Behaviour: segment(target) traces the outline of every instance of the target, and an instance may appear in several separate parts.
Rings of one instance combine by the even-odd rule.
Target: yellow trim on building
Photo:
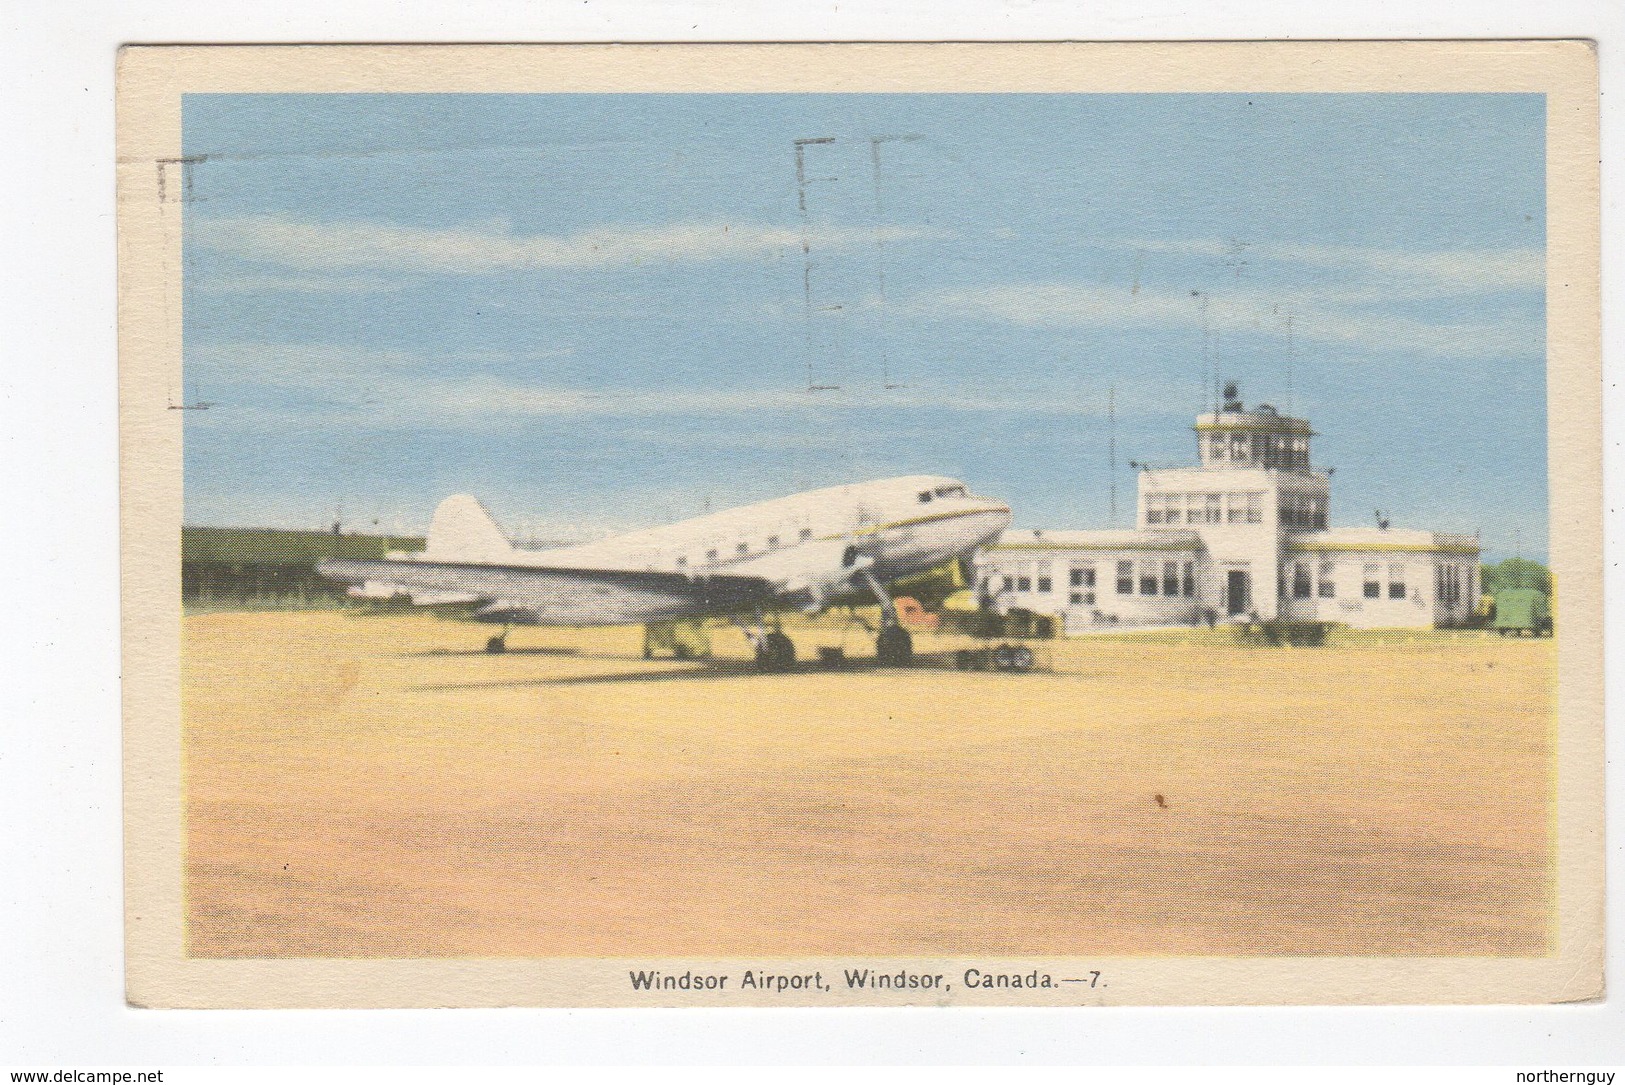
[[[1281,432],[1304,436],[1316,436],[1307,421],[1283,417],[1274,419],[1252,417],[1244,419],[1223,420],[1216,422],[1197,422],[1194,427],[1197,432],[1202,433],[1220,430],[1252,430]]]

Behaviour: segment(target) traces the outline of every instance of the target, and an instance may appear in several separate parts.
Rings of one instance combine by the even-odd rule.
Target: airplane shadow
[[[758,671],[753,663],[746,661],[712,660],[696,666],[682,669],[640,670],[534,679],[429,684],[413,686],[413,690],[439,692],[528,688],[558,686],[606,685],[703,680],[746,677],[788,677],[864,673],[903,673],[944,669],[951,666],[951,659],[918,655],[913,665],[905,668],[883,667],[873,659],[848,660],[837,666],[826,666],[811,662],[802,663],[787,671],[767,673]],[[612,658],[635,662],[624,657],[595,657]],[[478,652],[459,654],[484,655]]]
[[[439,648],[401,654],[407,658],[462,657],[498,655],[520,656],[531,655],[595,658],[625,658],[620,656],[588,654],[575,647],[511,647],[500,653],[492,653],[481,647],[465,649]]]

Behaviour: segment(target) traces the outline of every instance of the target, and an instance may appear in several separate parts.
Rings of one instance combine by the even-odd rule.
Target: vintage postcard
[[[1582,1002],[1603,992],[1600,400],[1596,63],[1587,42],[127,48],[120,58],[118,120],[129,1000],[143,1006],[882,1006]]]

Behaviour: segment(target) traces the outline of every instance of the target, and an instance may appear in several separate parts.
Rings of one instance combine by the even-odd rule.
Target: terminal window
[[[1180,595],[1179,562],[1165,562],[1163,576],[1163,594],[1171,597]]]
[[[1388,595],[1390,599],[1406,599],[1407,591],[1405,581],[1405,566],[1401,564],[1389,564],[1388,569],[1389,582],[1388,587]]]
[[[1382,592],[1380,564],[1365,564],[1363,572],[1363,589],[1364,597],[1370,599],[1376,599],[1381,597]]]
[[[1455,605],[1460,603],[1463,597],[1463,584],[1462,567],[1455,565],[1442,565],[1437,567],[1437,594],[1439,601],[1448,605]]]
[[[1226,521],[1233,524],[1244,523],[1262,523],[1263,493],[1234,493],[1225,496],[1226,510]]]
[[[1040,562],[1037,567],[1037,591],[1041,593],[1048,593],[1052,591],[1051,565],[1047,562]]]
[[[1193,598],[1195,594],[1194,562],[1185,562],[1183,566],[1182,593],[1184,597]]]
[[[1312,590],[1310,569],[1307,563],[1299,562],[1294,564],[1292,587],[1292,594],[1294,599],[1307,599],[1312,597]]]
[[[1118,594],[1129,595],[1134,593],[1134,571],[1132,561],[1118,561],[1116,575],[1116,590]]]
[[[1143,565],[1140,570],[1139,588],[1141,595],[1154,596],[1158,594],[1158,571],[1156,565],[1154,563]]]
[[[1331,599],[1336,597],[1335,580],[1335,565],[1330,562],[1321,562],[1319,568],[1319,597],[1325,599]]]
[[[1095,588],[1095,569],[1091,566],[1080,566],[1074,565],[1070,572],[1070,586],[1075,588],[1082,587]]]

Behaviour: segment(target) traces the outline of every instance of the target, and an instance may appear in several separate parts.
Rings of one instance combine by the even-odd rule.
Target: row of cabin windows
[[[1149,525],[1244,523],[1256,524],[1263,522],[1263,492],[1222,494],[1210,493],[1149,493],[1145,495],[1145,522]]]
[[[1290,469],[1309,469],[1309,440],[1307,436],[1291,436],[1238,433],[1214,433],[1209,435],[1207,444],[1210,462],[1241,464]]]
[[[721,548],[712,548],[705,551],[703,560],[696,560],[693,564],[717,564],[721,559]],[[749,541],[741,541],[734,545],[733,557],[746,557],[753,551]],[[762,550],[769,551],[778,549],[783,545],[782,536],[776,534],[767,537]],[[812,540],[813,532],[811,528],[800,528],[797,537],[797,542],[806,542]],[[690,564],[689,556],[681,556],[676,559],[676,565],[680,568],[687,568]]]

